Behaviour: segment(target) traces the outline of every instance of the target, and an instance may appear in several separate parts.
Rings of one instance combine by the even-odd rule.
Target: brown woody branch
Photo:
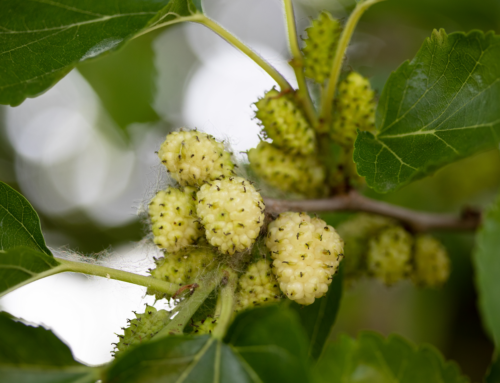
[[[470,209],[466,209],[459,215],[427,213],[413,210],[397,206],[384,202],[371,199],[363,196],[355,191],[352,191],[347,194],[339,195],[328,199],[306,200],[280,200],[265,198],[266,212],[271,214],[289,211],[326,212],[341,211],[366,212],[390,217],[398,220],[411,230],[417,232],[421,232],[437,230],[451,230],[472,231],[477,229],[481,222],[481,212]]]

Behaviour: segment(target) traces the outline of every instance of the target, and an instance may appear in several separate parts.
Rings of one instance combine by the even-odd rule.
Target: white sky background
[[[102,133],[96,122],[101,112],[98,100],[90,87],[78,73],[74,71],[43,96],[27,100],[19,107],[7,109],[7,135],[16,151],[16,176],[24,194],[37,209],[49,214],[66,216],[76,209],[84,209],[94,221],[104,226],[116,226],[137,218],[136,213],[148,192],[158,180],[160,168],[154,152],[164,140],[158,130],[131,126],[133,144],[128,148],[118,139]],[[256,146],[260,129],[253,118],[252,104],[275,84],[273,80],[249,59],[206,28],[198,25],[182,25],[165,31],[154,43],[158,73],[157,94],[154,106],[159,114],[175,125],[201,129],[220,138],[229,138],[235,152],[244,151]],[[47,278],[22,288],[0,300],[0,308],[26,320],[46,325],[70,345],[76,358],[86,363],[99,364],[110,360],[111,343],[117,341],[116,335],[132,315],[132,309],[143,313],[144,303],[152,303],[154,299],[145,296],[145,288],[130,285],[121,282],[78,275],[63,274]],[[206,0],[205,5],[206,12],[266,58],[294,85],[293,73],[287,64],[288,54],[281,0]],[[201,63],[191,74],[182,103],[168,103],[173,79],[161,69],[163,60],[183,59],[182,51],[177,54],[170,49],[178,38],[184,38]],[[115,250],[115,254],[107,259],[107,266],[123,268],[143,274],[152,264],[153,250],[131,244]],[[304,26],[309,22],[308,17],[298,14],[298,22]],[[161,302],[156,307],[161,308],[166,304]]]

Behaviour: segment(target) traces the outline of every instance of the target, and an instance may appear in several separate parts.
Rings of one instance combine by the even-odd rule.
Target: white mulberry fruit
[[[134,312],[136,319],[128,320],[129,324],[128,328],[123,328],[125,334],[117,336],[121,339],[115,346],[115,356],[119,355],[124,351],[130,347],[133,347],[152,338],[162,329],[167,325],[170,320],[170,313],[165,310],[157,310],[153,306],[146,305],[146,311],[142,314],[138,314]]]
[[[160,159],[175,180],[179,182],[182,186],[187,185],[198,186],[202,185],[204,181],[209,181],[217,178],[221,176],[229,176],[233,174],[234,165],[231,160],[231,154],[224,150],[224,145],[216,140],[210,135],[196,131],[177,131],[169,134],[159,150],[158,155]]]
[[[312,25],[306,29],[308,37],[305,40],[305,47],[303,48],[304,58],[304,68],[306,76],[321,84],[329,77],[340,35],[342,29],[339,21],[335,19],[327,12],[323,10],[316,20],[312,20]]]
[[[261,226],[264,222],[264,212],[265,206],[261,196],[250,182],[240,177],[230,177],[213,181],[202,186],[197,194],[198,201],[197,212],[205,229],[206,237],[210,244],[216,247],[223,253],[232,254],[246,250],[252,245],[259,234]]]
[[[436,239],[428,235],[420,235],[415,239],[414,254],[414,269],[412,275],[413,280],[418,286],[436,288],[441,286],[447,281],[450,274],[450,262],[448,254],[445,247]]]
[[[170,187],[163,191],[158,192],[149,204],[149,213],[152,224],[152,229],[154,236],[154,242],[161,248],[165,249],[170,252],[176,251],[193,244],[203,235],[203,229],[196,214],[196,196],[189,192],[184,192],[172,187]]]
[[[325,295],[343,256],[343,241],[332,226],[327,225],[322,219],[309,217],[306,213],[298,213],[288,212],[279,215],[277,219],[268,226],[266,245],[270,251],[273,259],[273,270],[279,282],[281,291],[290,299],[294,300],[300,304],[308,305],[313,303],[315,299]]]
[[[273,140],[273,144],[285,151],[292,153],[299,153],[305,155],[311,154],[315,151],[316,145],[316,139],[315,132],[309,124],[303,114],[294,101],[293,94],[282,94],[272,88],[264,97],[254,104],[257,108],[256,117],[260,120],[266,135]]]
[[[387,285],[391,285],[409,276],[411,271],[411,254],[413,242],[412,236],[400,226],[394,226],[383,230],[374,237],[370,239],[367,257],[367,267],[369,272]]]
[[[351,72],[344,81],[339,84],[339,95],[334,110],[334,117],[332,128],[332,137],[335,141],[344,146],[352,146],[357,136],[357,130],[368,131],[373,131],[375,128],[375,103],[374,92],[371,88],[369,80],[355,72]]]
[[[324,182],[325,182],[326,172],[324,168],[315,157],[311,155],[307,156],[289,154],[262,140],[257,147],[252,149],[248,152],[248,156],[251,167],[261,178],[269,184],[283,191],[297,193],[309,197],[319,197],[325,195],[326,192]]]
[[[193,333],[197,335],[211,334],[214,330],[217,324],[217,318],[207,317],[207,318],[197,322],[190,324],[193,328]]]
[[[344,261],[343,271],[344,273],[344,279],[356,278],[362,275],[366,270],[366,261],[368,249],[368,241],[379,232],[384,229],[397,224],[393,219],[375,215],[361,213],[356,215],[348,220],[343,222],[337,226],[337,230],[344,241],[344,253],[346,257]]]
[[[236,302],[236,306],[235,311],[241,311],[249,307],[254,307],[268,304],[279,301],[281,294],[278,283],[275,276],[272,271],[270,260],[265,259],[261,259],[249,266],[245,273],[241,275],[238,281],[237,293],[235,298]]]
[[[195,246],[191,246],[172,253],[166,253],[164,257],[155,260],[156,267],[149,270],[151,276],[157,279],[176,284],[180,287],[193,283],[200,274],[205,273],[213,268],[217,263],[216,261],[217,255],[212,247],[205,243]],[[148,289],[147,293],[151,295],[155,295],[157,299],[169,297],[166,293],[156,291],[152,289]]]

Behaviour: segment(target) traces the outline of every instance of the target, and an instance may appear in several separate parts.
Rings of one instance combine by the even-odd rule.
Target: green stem
[[[320,119],[322,124],[328,124],[331,119],[331,110],[333,106],[333,100],[335,96],[337,83],[339,78],[346,50],[348,46],[356,26],[360,18],[363,14],[370,6],[384,0],[365,0],[364,2],[358,3],[349,18],[340,37],[329,78],[328,84],[322,100]]]
[[[65,259],[56,258],[61,264],[59,272],[75,272],[108,278],[130,283],[143,286],[171,295],[175,294],[179,287],[178,285],[170,283],[151,277],[144,276],[128,272],[106,267],[88,263],[70,261]]]
[[[291,91],[292,87],[282,75],[272,66],[255,52],[227,30],[213,20],[201,13],[196,13],[189,16],[179,17],[164,23],[159,23],[141,31],[132,38],[136,38],[157,29],[183,22],[193,22],[201,24],[209,28],[245,54],[256,63],[265,71],[277,82],[281,89],[281,91]]]
[[[192,296],[186,299],[179,307],[179,313],[157,334],[155,338],[159,338],[171,335],[178,335],[182,334],[185,327],[191,318],[202,304],[208,297],[213,290],[217,287],[221,280],[225,275],[226,271],[223,268],[207,277],[205,280],[199,282],[199,285],[194,292]]]
[[[292,90],[291,86],[283,76],[272,66],[255,52],[227,30],[213,20],[202,14],[198,14],[196,18],[193,21],[203,25],[209,28],[245,54],[261,67],[265,71],[277,82],[283,92]]]
[[[228,270],[228,274],[229,274],[227,283],[221,290],[221,301],[222,307],[220,315],[218,319],[217,324],[212,334],[216,338],[222,340],[226,333],[228,327],[232,319],[234,311],[234,293],[236,288],[237,282],[237,275],[233,270]]]
[[[298,84],[298,92],[299,100],[306,115],[310,123],[314,126],[316,126],[318,121],[317,114],[313,104],[308,90],[304,72],[304,62],[302,53],[299,46],[296,27],[293,7],[292,0],[284,0],[284,6],[287,26],[288,38],[292,55],[292,59],[290,63],[295,73]]]

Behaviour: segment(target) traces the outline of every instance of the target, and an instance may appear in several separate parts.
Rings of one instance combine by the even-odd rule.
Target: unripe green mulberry
[[[205,229],[206,237],[210,244],[218,248],[222,253],[231,254],[246,250],[253,244],[259,233],[264,220],[264,212],[265,206],[261,196],[250,182],[240,177],[230,177],[213,181],[202,186],[197,194],[198,201],[197,212]]]
[[[318,83],[323,83],[329,76],[333,62],[341,30],[341,26],[338,20],[334,19],[328,12],[324,11],[320,13],[317,19],[313,20],[312,25],[306,29],[308,36],[305,40],[306,46],[303,48],[304,58],[305,75]]]
[[[416,238],[414,250],[414,269],[412,275],[413,281],[418,285],[425,287],[432,287],[434,288],[442,286],[448,279],[450,272],[450,261],[445,247],[436,239],[428,235],[421,235]]]
[[[162,329],[167,325],[170,319],[170,313],[165,310],[156,310],[153,306],[146,305],[146,311],[142,314],[138,314],[134,312],[136,318],[132,320],[128,320],[129,324],[128,328],[123,328],[125,334],[117,336],[121,339],[115,346],[115,357],[127,349],[137,345],[152,338]]]
[[[288,212],[279,215],[277,219],[269,224],[266,245],[270,251],[273,259],[273,270],[279,282],[281,291],[290,299],[305,305],[312,304],[315,298],[319,298],[326,294],[327,290],[343,256],[343,241],[334,229],[319,218],[311,218],[305,213],[298,213]]]
[[[166,253],[164,257],[155,260],[156,268],[149,270],[152,277],[171,283],[177,284],[181,287],[193,283],[200,274],[205,273],[211,269],[217,264],[216,259],[217,255],[212,247],[205,244],[188,247],[172,253]],[[155,295],[158,300],[167,297],[167,294],[150,289],[146,292],[151,295]]]
[[[176,251],[193,244],[198,239],[203,236],[203,229],[196,214],[196,196],[188,192],[183,192],[175,188],[170,187],[163,191],[158,192],[149,204],[149,213],[152,224],[152,229],[154,236],[154,242],[161,248],[163,248],[170,252]]]
[[[206,319],[196,322],[190,325],[193,327],[193,333],[197,334],[198,335],[211,334],[215,328],[218,320],[211,317],[207,317]]]
[[[395,225],[396,222],[392,219],[375,215],[361,213],[346,221],[337,226],[337,230],[344,241],[344,253],[346,257],[343,268],[344,278],[354,278],[359,276],[366,271],[366,257],[368,250],[368,243],[370,239],[383,229]]]
[[[269,184],[283,191],[297,193],[309,197],[319,197],[324,195],[326,191],[324,183],[325,179],[325,169],[314,156],[307,156],[287,154],[274,146],[262,140],[257,147],[252,149],[248,152],[248,156],[252,169],[265,181]]]
[[[369,247],[367,257],[367,263],[368,271],[387,285],[391,285],[409,276],[411,271],[411,254],[413,242],[411,235],[399,226],[394,226],[383,230],[369,241]]]
[[[272,88],[264,97],[255,103],[257,109],[256,116],[260,121],[266,135],[273,140],[273,144],[285,151],[292,153],[299,153],[305,155],[311,154],[315,151],[316,143],[315,133],[313,129],[309,124],[303,114],[294,101],[293,94],[281,94],[276,90]]]
[[[235,311],[241,311],[249,307],[255,307],[279,301],[281,294],[277,280],[271,269],[271,262],[266,259],[262,259],[250,265],[245,273],[239,277],[238,284],[237,293],[235,298],[236,302],[236,306]]]
[[[206,181],[212,180],[222,176],[229,176],[233,174],[234,165],[231,160],[230,153],[226,152],[223,144],[217,141],[210,135],[196,131],[177,131],[169,134],[159,150],[158,155],[160,159],[170,173],[172,177],[182,185],[191,185],[200,186]]]
[[[332,138],[341,145],[348,146],[352,146],[356,138],[358,129],[364,131],[373,131],[375,128],[375,108],[374,93],[368,80],[356,72],[351,72],[344,81],[339,84],[339,92],[334,111],[332,130]]]

